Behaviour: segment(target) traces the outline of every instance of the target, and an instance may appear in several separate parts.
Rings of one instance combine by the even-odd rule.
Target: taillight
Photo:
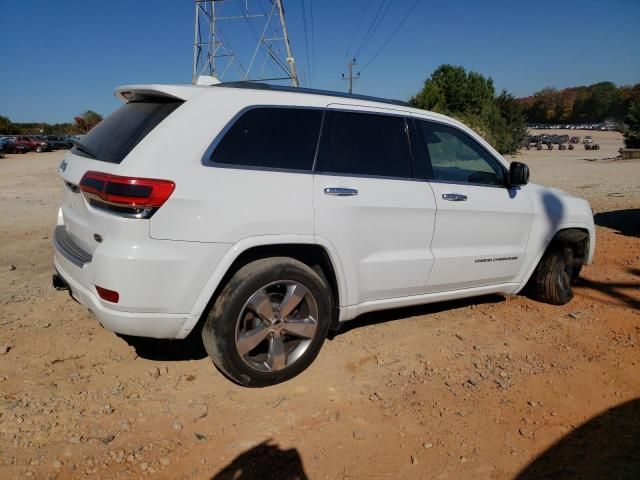
[[[89,171],[82,178],[80,182],[80,188],[88,202],[94,207],[115,214],[136,218],[150,218],[167,200],[175,189],[175,183],[171,181],[154,179],[118,176],[99,172]]]

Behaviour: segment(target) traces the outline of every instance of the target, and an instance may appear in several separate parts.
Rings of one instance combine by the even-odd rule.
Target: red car
[[[28,148],[37,152],[41,152],[48,151],[52,148],[44,141],[27,135],[18,135],[8,138],[13,143],[17,145],[22,145]]]
[[[573,144],[579,144],[581,139],[577,136],[574,136],[570,138],[570,143]]]
[[[0,138],[0,153],[13,153],[11,154],[26,153],[32,150],[24,145],[19,145],[15,143],[9,138]]]

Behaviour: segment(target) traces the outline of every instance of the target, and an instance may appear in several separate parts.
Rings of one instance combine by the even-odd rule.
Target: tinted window
[[[220,164],[281,169],[308,170],[312,169],[322,117],[322,110],[294,108],[255,108],[246,112],[233,124],[212,153],[210,161]]]
[[[481,146],[467,134],[455,128],[435,123],[416,120],[417,133],[421,142],[426,150],[432,171],[433,179],[461,183],[497,185],[504,185],[504,171],[500,163]]]
[[[74,147],[73,152],[80,155],[112,163],[120,163],[140,141],[172,112],[183,103],[181,100],[157,99],[126,103],[96,126],[80,140],[83,148]]]
[[[412,178],[412,164],[404,118],[400,117],[362,113],[328,111],[325,119],[316,170],[320,172],[354,175],[365,175],[406,178]]]

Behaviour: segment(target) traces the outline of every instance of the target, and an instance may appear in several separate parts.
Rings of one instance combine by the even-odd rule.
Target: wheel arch
[[[339,259],[331,246],[319,243],[311,236],[307,237],[295,236],[276,239],[271,236],[265,237],[251,237],[233,245],[215,268],[195,303],[190,315],[190,319],[183,327],[183,335],[187,336],[201,321],[212,306],[223,287],[236,272],[245,265],[253,261],[265,258],[280,256],[293,258],[309,266],[322,276],[328,284],[334,297],[334,305],[330,327],[333,331],[339,327],[339,307],[341,300],[348,298],[341,263]]]
[[[588,264],[593,254],[592,233],[586,225],[573,225],[560,227],[541,250],[529,268],[522,284],[522,289],[527,284],[548,250],[560,244],[567,244],[572,246],[575,255],[580,258],[582,264]]]

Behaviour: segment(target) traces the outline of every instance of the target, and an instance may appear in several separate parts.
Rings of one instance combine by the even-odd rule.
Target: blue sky
[[[506,88],[517,96],[526,96],[546,86],[565,87],[609,80],[621,85],[640,82],[640,0],[492,1],[421,1],[386,48],[365,68],[355,86],[355,92],[404,100],[420,89],[425,78],[441,63],[460,65],[493,78],[497,89]],[[112,93],[117,85],[136,83],[187,83],[191,81],[194,13],[193,0],[0,0],[0,44],[3,50],[0,71],[0,113],[16,121],[64,122],[90,108],[106,115],[119,106]],[[339,78],[346,69],[346,50],[351,42],[353,55],[383,0],[319,1],[283,0],[297,64],[304,71],[306,49],[301,5],[306,4],[307,30],[314,72],[312,87],[344,90],[347,84]],[[410,8],[415,0],[387,0],[389,11],[358,57],[357,71],[366,65]],[[250,49],[254,42],[243,25],[228,29],[235,50]],[[314,40],[311,47],[310,2],[313,6]],[[248,0],[264,4],[268,0]],[[362,18],[360,30],[353,34]]]

